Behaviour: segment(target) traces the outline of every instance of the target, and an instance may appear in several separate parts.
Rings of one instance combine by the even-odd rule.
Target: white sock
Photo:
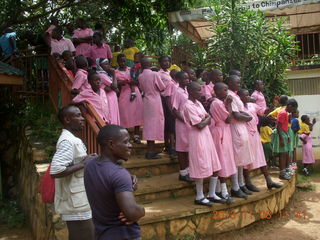
[[[188,170],[186,169],[181,170],[179,171],[181,176],[186,176],[188,174]]]
[[[238,178],[239,186],[241,187],[245,185],[244,181],[243,172],[243,167],[238,167]]]
[[[215,189],[216,192],[221,192],[221,184],[219,179],[218,179],[216,187],[216,191]]]
[[[216,195],[215,192],[218,179],[218,177],[210,177],[209,190],[209,197],[213,197],[214,199],[221,200],[221,198]]]
[[[221,183],[221,190],[223,198],[227,198],[226,197],[228,194],[229,196],[227,187],[226,183]]]
[[[195,178],[196,190],[196,200],[199,200],[204,198],[203,189],[203,179],[199,178],[201,179],[198,178],[196,180]]]
[[[237,173],[231,176],[232,185],[232,189],[235,191],[238,191],[239,190],[238,177],[238,173]]]

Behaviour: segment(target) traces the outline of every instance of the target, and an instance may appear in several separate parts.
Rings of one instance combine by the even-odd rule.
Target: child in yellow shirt
[[[141,51],[135,46],[135,42],[133,40],[129,39],[127,39],[124,44],[125,49],[123,50],[123,54],[125,55],[127,60],[126,65],[131,68],[134,64],[134,55],[139,52]]]
[[[275,167],[275,162],[273,156],[272,147],[271,136],[273,132],[272,128],[270,127],[271,125],[271,120],[265,117],[261,119],[260,136],[264,151],[265,157],[268,163],[268,164],[271,168]]]

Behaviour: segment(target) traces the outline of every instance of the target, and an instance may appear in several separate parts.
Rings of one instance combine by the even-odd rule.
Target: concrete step
[[[252,178],[253,183],[261,189],[261,192],[252,194],[247,200],[243,199],[234,198],[235,202],[229,205],[223,204],[215,204],[211,207],[196,205],[194,203],[195,194],[185,196],[172,199],[154,200],[143,204],[146,211],[146,216],[139,221],[142,231],[142,237],[144,240],[159,239],[198,239],[189,237],[194,236],[206,236],[217,233],[239,229],[261,219],[267,219],[269,213],[275,214],[285,206],[294,192],[296,179],[295,177],[289,181],[282,181],[278,179],[277,173],[272,175],[274,181],[283,182],[283,188],[268,190],[265,185],[265,181],[262,175]]]
[[[139,178],[138,189],[135,193],[136,200],[141,203],[146,203],[157,200],[166,199],[170,198],[173,199],[184,196],[191,195],[195,193],[195,183],[189,183],[182,181],[178,181],[179,174],[177,170],[176,172],[167,174],[163,174],[154,176],[147,178]],[[254,170],[250,172],[251,177],[254,177],[260,174],[260,170]],[[204,179],[204,189],[208,192],[208,179]],[[227,179],[227,185],[230,186],[231,184],[230,179]]]
[[[132,156],[140,155],[144,155],[146,152],[147,146],[147,142],[145,140],[141,140],[141,144],[138,144],[132,143]],[[155,144],[155,150],[160,153],[163,152],[164,146],[164,142],[158,141],[156,141]]]
[[[161,159],[145,159],[144,155],[139,155],[133,156],[127,161],[123,163],[123,167],[127,168],[130,173],[137,176],[138,177],[145,177],[149,178],[155,176],[177,172],[179,171],[179,167],[177,159],[170,159],[169,155],[164,153],[160,153]]]

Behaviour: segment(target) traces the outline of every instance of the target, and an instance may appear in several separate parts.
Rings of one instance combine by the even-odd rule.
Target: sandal
[[[210,202],[205,202],[203,201],[207,199],[205,198],[203,198],[199,200],[195,200],[194,203],[197,205],[209,206],[209,207],[213,206],[213,202],[209,201]]]

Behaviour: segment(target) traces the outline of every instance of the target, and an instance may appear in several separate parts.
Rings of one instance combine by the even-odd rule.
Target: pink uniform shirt
[[[170,75],[170,70],[165,71],[162,69],[160,69],[159,72],[158,72],[161,78],[161,79],[165,85],[166,87],[172,80],[172,79]]]
[[[86,57],[90,57],[90,53],[91,45],[90,43],[81,43],[77,45],[76,50],[76,55],[82,55]],[[73,35],[72,38],[81,38],[92,37],[93,35],[93,31],[91,28],[88,28],[84,29],[79,29],[75,30]]]
[[[213,93],[214,84],[211,82],[208,84],[201,85],[201,92],[202,96],[204,96],[206,101],[211,98],[212,98],[212,91]]]
[[[72,87],[72,89],[76,89],[80,91],[82,91],[86,89],[92,89],[89,83],[88,82],[88,78],[87,80],[88,73],[87,71],[82,69],[78,69],[76,73],[74,81]]]
[[[251,97],[255,99],[256,100],[256,104],[262,109],[262,115],[261,113],[259,110],[259,115],[263,116],[265,111],[267,108],[266,101],[264,96],[263,93],[256,90],[252,93]]]
[[[149,69],[144,69],[142,73],[140,74],[138,78],[140,85],[141,90],[144,92],[143,105],[143,118],[144,122],[143,135],[143,139],[152,141],[153,140],[157,140],[164,141],[164,116],[160,93],[165,90],[165,85],[161,79],[159,74]]]
[[[55,39],[52,39],[51,37],[51,54],[56,53],[60,54],[60,55],[66,50],[68,50],[72,52],[76,51],[76,50],[71,40],[66,38],[62,37],[63,38],[59,40]]]
[[[90,56],[93,60],[95,63],[97,58],[104,58],[111,59],[112,57],[112,53],[109,45],[105,43],[103,43],[102,47],[98,47],[97,45],[93,44],[90,49]]]

